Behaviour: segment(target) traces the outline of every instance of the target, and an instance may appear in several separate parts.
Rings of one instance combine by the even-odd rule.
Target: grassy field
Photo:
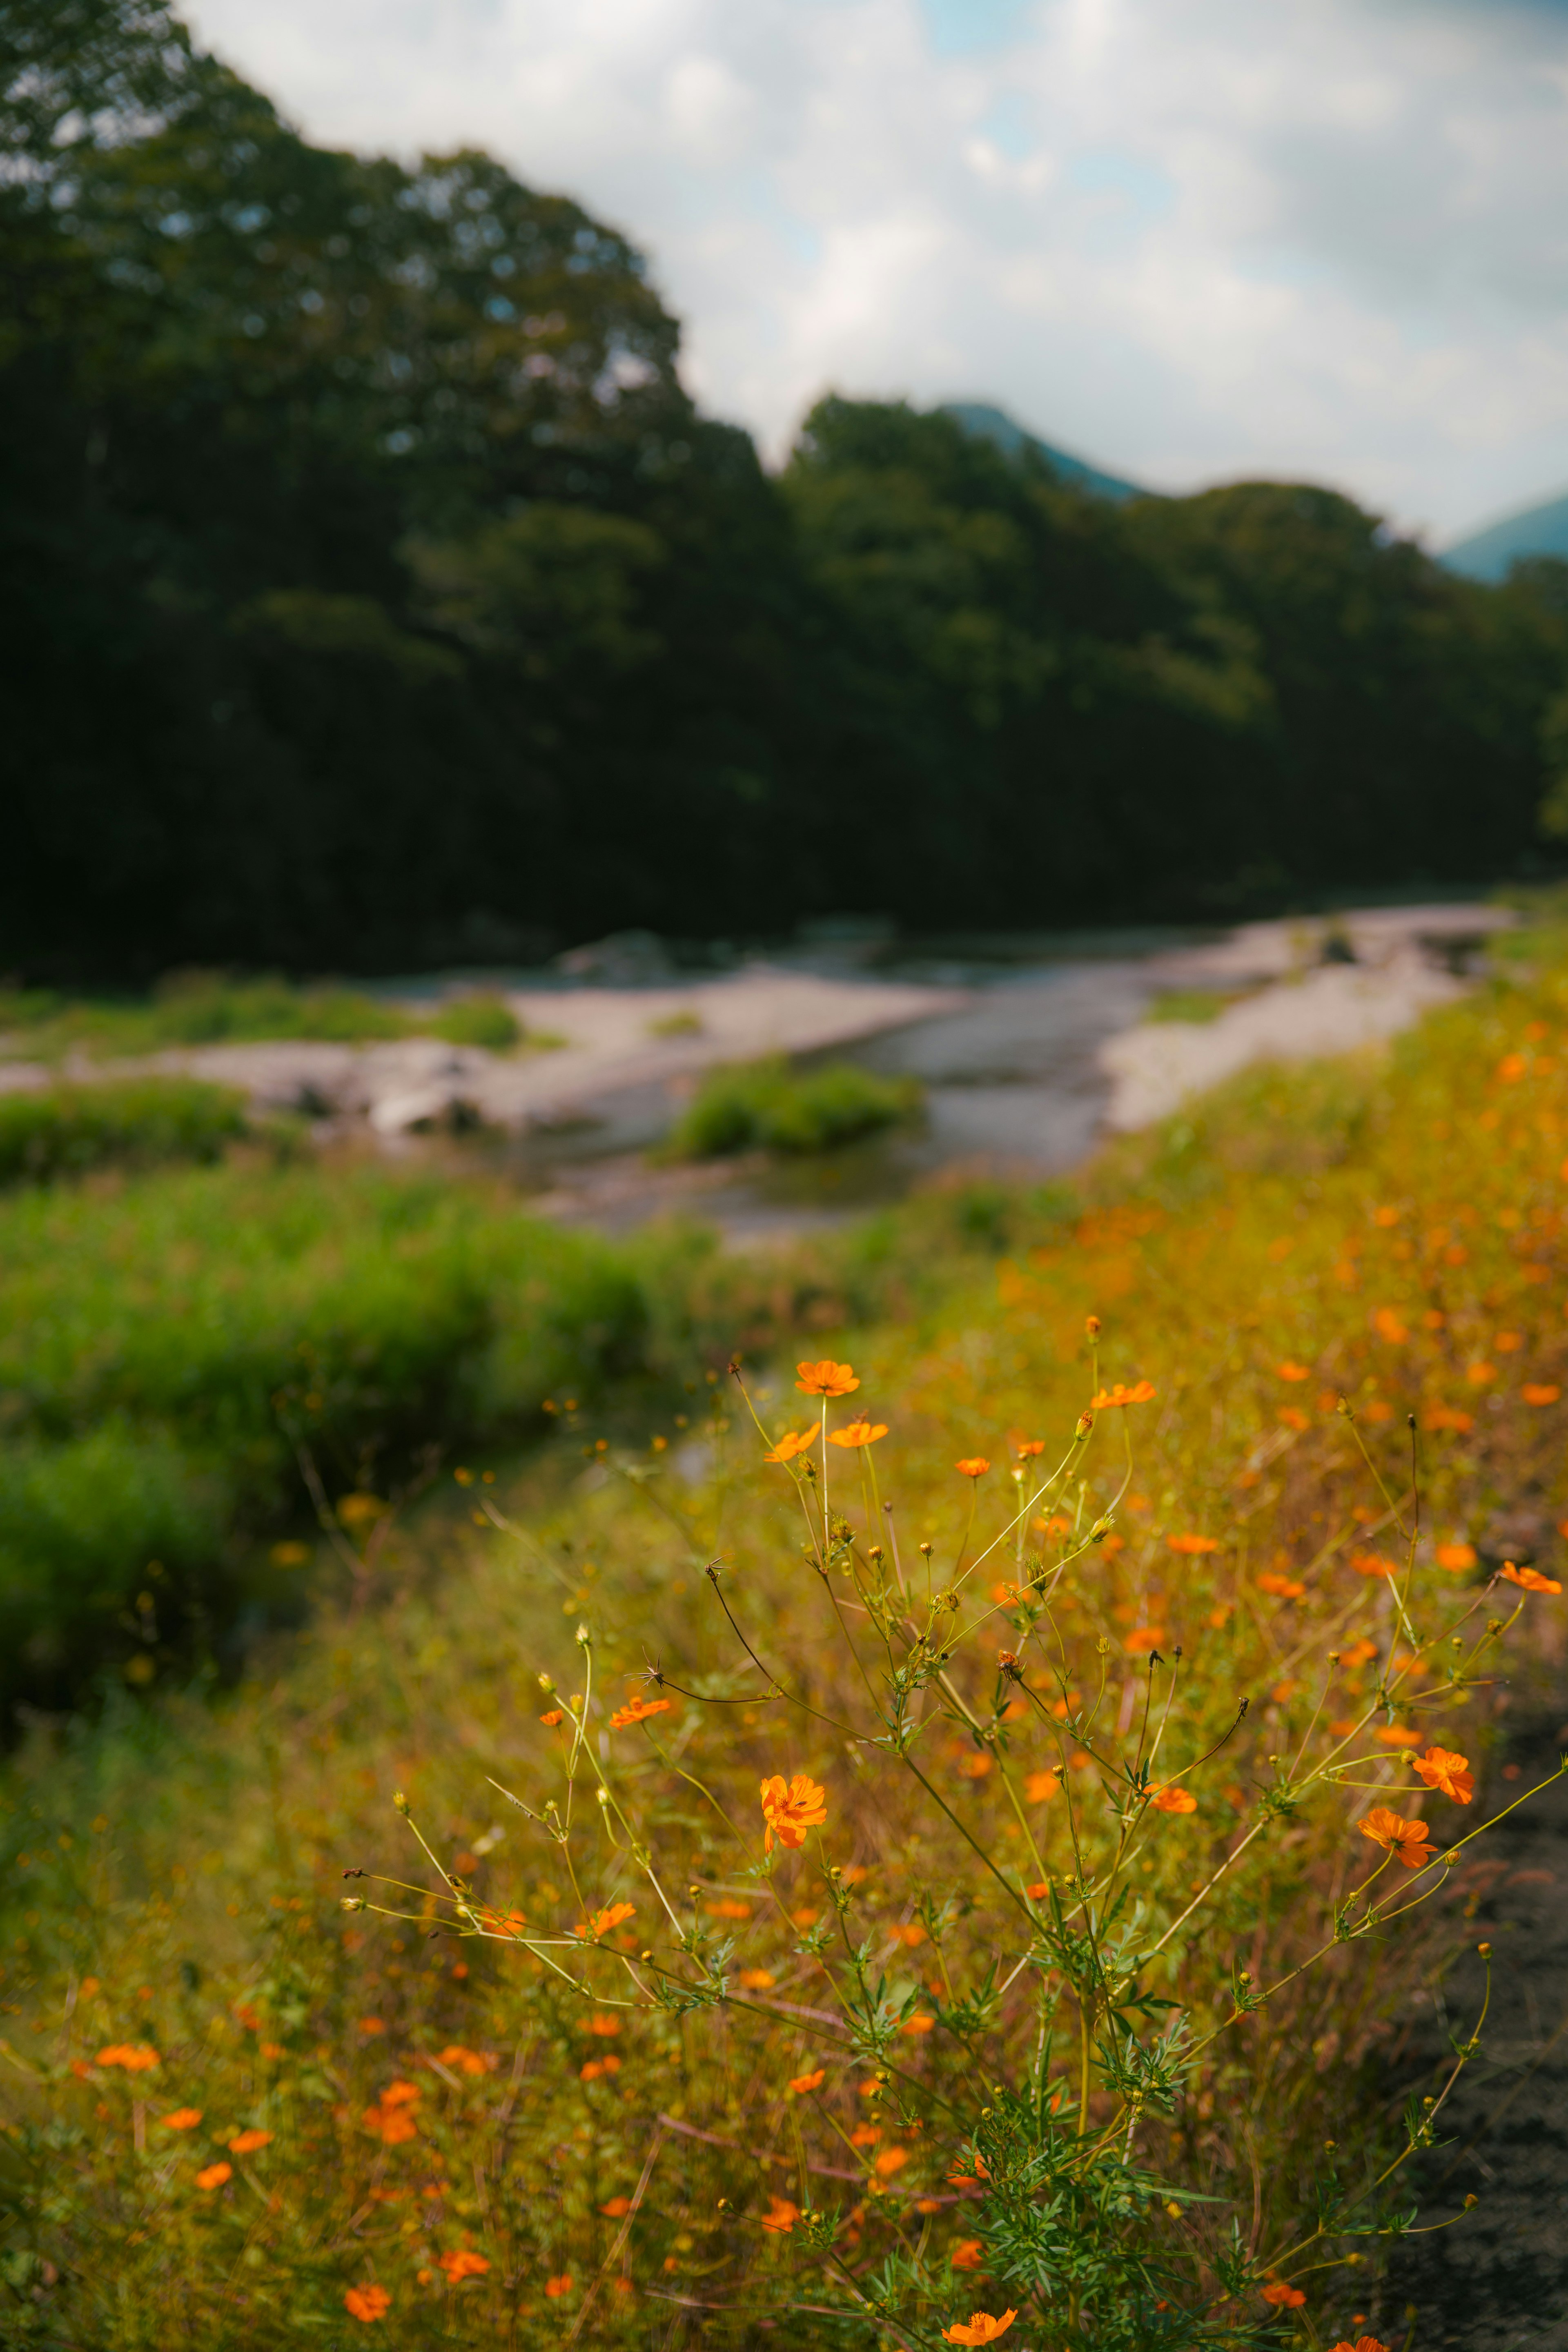
[[[1377,1058],[1247,1079],[1040,1199],[983,1192],[926,1202],[799,1265],[738,1267],[675,1241],[629,1263],[527,1226],[503,1247],[499,1207],[361,1179],[337,1222],[298,1171],[205,1171],[27,1202],[37,1295],[9,1312],[5,1381],[51,1445],[89,1447],[132,1425],[276,1480],[282,1456],[245,1399],[289,1383],[342,1415],[334,1448],[312,1436],[330,1523],[297,1571],[322,1598],[302,1632],[260,1643],[237,1689],[121,1687],[93,1720],[34,1723],[5,1781],[5,2253],[9,2340],[68,2347],[345,2344],[762,2344],[783,2323],[805,2343],[934,2347],[983,2311],[1011,2345],[1122,2348],[1397,2339],[1376,2274],[1405,2176],[1378,2180],[1442,2116],[1389,2106],[1378,2063],[1401,2002],[1483,1899],[1462,1840],[1504,1801],[1507,1724],[1557,1670],[1562,1558],[1568,971],[1547,941],[1529,964]],[[102,1287],[158,1219],[235,1239],[184,1264],[190,1291]],[[355,1453],[467,1427],[474,1447],[399,1507]],[[757,1791],[776,1776],[816,1813],[767,1853]],[[558,1433],[519,1456],[505,1412],[451,1417],[457,1392],[540,1417]],[[1408,1760],[1436,1747],[1468,1760],[1476,1801],[1458,1803]],[[795,1360],[854,1365],[840,1397],[797,1391]],[[1426,1840],[1455,1861],[1402,1871],[1393,1845]],[[1370,1804],[1402,1824],[1381,1847],[1359,1825]]]
[[[146,998],[88,998],[45,990],[0,990],[0,1032],[10,1054],[55,1062],[75,1052],[110,1056],[146,1054],[171,1047],[309,1038],[348,1044],[373,1043],[417,1034],[439,1036],[449,1043],[507,1051],[524,1044],[544,1048],[561,1042],[552,1035],[525,1035],[505,1000],[490,989],[458,990],[420,1013],[384,997],[331,981],[304,985],[275,978],[236,979],[221,973],[197,971],[172,974]]]

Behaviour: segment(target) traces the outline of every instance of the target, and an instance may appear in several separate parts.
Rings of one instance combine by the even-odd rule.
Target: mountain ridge
[[[987,439],[1009,456],[1025,446],[1034,449],[1062,478],[1110,503],[1123,503],[1135,499],[1160,495],[1110,473],[1070,453],[1059,449],[1027,430],[1005,411],[992,404],[975,401],[942,403],[939,412],[952,418],[975,437]]]

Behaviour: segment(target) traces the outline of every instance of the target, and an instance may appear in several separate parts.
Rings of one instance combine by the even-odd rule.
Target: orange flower
[[[571,2274],[559,2274],[545,2281],[544,2291],[548,2298],[557,2299],[571,2292],[573,2282]]]
[[[1037,1901],[1045,1899],[1050,1893],[1050,1882],[1043,1881],[1026,1886],[1025,1890],[1026,1896],[1031,1900]]]
[[[1521,1394],[1522,1401],[1532,1407],[1543,1407],[1558,1402],[1562,1393],[1561,1386],[1552,1383],[1526,1383],[1521,1386]]]
[[[1286,1406],[1278,1409],[1277,1419],[1281,1424],[1303,1433],[1310,1426],[1310,1418],[1306,1412],[1296,1407]]]
[[[612,2014],[596,2013],[587,2020],[587,2030],[591,2034],[603,2038],[616,2038],[622,2031],[621,2020]],[[443,2053],[447,2056],[463,2056],[460,2052]],[[479,2070],[470,2065],[466,2071],[474,2072]]]
[[[1304,2305],[1306,2299],[1304,2292],[1282,2281],[1273,2281],[1262,2290],[1263,2300],[1278,2309],[1295,2308]]]
[[[231,2153],[241,2156],[252,2153],[271,2143],[273,2134],[255,2127],[241,2132],[226,2143]]]
[[[764,1461],[771,1464],[786,1463],[810,1448],[817,1434],[814,1426],[797,1433],[787,1433],[779,1439],[773,1449],[764,1455]]]
[[[1288,1359],[1276,1367],[1279,1377],[1289,1382],[1304,1381],[1310,1377],[1310,1369]]]
[[[204,2111],[185,2106],[158,2119],[160,2127],[178,2131],[182,2131],[193,2128],[201,2123]]]
[[[1164,1637],[1164,1629],[1161,1627],[1142,1627],[1131,1630],[1126,1636],[1125,1647],[1130,1655],[1142,1655],[1158,1649]]]
[[[437,2053],[437,2063],[455,2069],[469,2076],[478,2077],[494,2069],[494,2060],[462,2045],[451,2044]],[[606,2021],[595,2017],[588,2020],[588,2030],[593,2032],[619,2032],[619,2022],[613,2019]]]
[[[1169,1549],[1180,1554],[1198,1556],[1214,1552],[1219,1548],[1216,1538],[1194,1533],[1183,1533],[1167,1538]]]
[[[1307,1590],[1304,1582],[1273,1571],[1264,1571],[1256,1580],[1259,1590],[1282,1599],[1292,1600],[1302,1597]]]
[[[1405,1748],[1418,1747],[1421,1743],[1422,1735],[1412,1728],[1397,1725],[1379,1727],[1376,1737],[1381,1743],[1391,1747]]]
[[[161,2063],[160,2054],[148,2044],[121,2044],[109,2046],[100,2051],[95,2063],[102,2068],[118,2067],[131,2074],[157,2068]]]
[[[578,1922],[574,1931],[579,1937],[588,1940],[598,1940],[634,1916],[636,1905],[628,1903],[618,1903],[599,1910],[591,1923]]]
[[[805,1393],[837,1398],[858,1389],[860,1382],[848,1364],[839,1364],[829,1359],[814,1363],[804,1360],[797,1364],[797,1389]]]
[[[484,2275],[490,2267],[489,2260],[478,2252],[466,2249],[447,2251],[438,2257],[438,2263],[449,2284],[455,2286],[467,2277]]]
[[[1045,1448],[1045,1439],[1026,1439],[1015,1433],[1011,1437],[1011,1442],[1020,1461],[1041,1454]]]
[[[624,2195],[618,2195],[606,2201],[599,2210],[601,2214],[608,2218],[621,2219],[631,2210],[631,2200]]]
[[[1370,1578],[1395,1578],[1400,1572],[1397,1564],[1374,1552],[1361,1550],[1350,1554],[1350,1563],[1358,1573]]]
[[[1043,1769],[1028,1773],[1024,1783],[1024,1796],[1029,1803],[1047,1802],[1055,1797],[1059,1789],[1059,1779],[1054,1770]]]
[[[992,2343],[1010,2327],[1016,2316],[1016,2309],[1010,2308],[998,2317],[977,2310],[967,2323],[959,2323],[943,2331],[943,2341],[966,2346],[979,2346]]]
[[[876,1442],[888,1433],[888,1424],[874,1423],[862,1418],[854,1420],[839,1430],[829,1433],[829,1442],[837,1446],[851,1450],[863,1448]]]
[[[972,2270],[983,2267],[984,2259],[983,2244],[979,2239],[962,2239],[956,2242],[950,2252],[949,2260],[951,2267],[955,2270]]]
[[[1424,1868],[1432,1858],[1426,1847],[1430,1834],[1426,1822],[1402,1819],[1386,1807],[1373,1807],[1359,1824],[1363,1835],[1394,1855],[1405,1867],[1416,1869]]]
[[[539,1718],[542,1724],[548,1727],[554,1727],[562,1722],[563,1717],[562,1709],[556,1708],[545,1713]]]
[[[218,2161],[195,2174],[195,2187],[204,2191],[214,2191],[233,2177],[233,2168],[226,2162]]]
[[[1411,1757],[1412,1767],[1428,1787],[1436,1788],[1457,1802],[1466,1804],[1473,1801],[1474,1788],[1473,1776],[1467,1759],[1459,1754],[1433,1745],[1423,1757]]]
[[[671,1708],[671,1701],[663,1697],[646,1699],[639,1695],[633,1697],[612,1716],[609,1727],[613,1730],[628,1727]]]
[[[989,1470],[991,1465],[988,1457],[964,1457],[955,1463],[954,1467],[959,1474],[976,1480]]]
[[[790,1850],[803,1847],[806,1830],[826,1821],[826,1790],[803,1774],[795,1774],[786,1786],[783,1777],[776,1774],[760,1783],[761,1803],[765,1823],[764,1853],[771,1852],[775,1841]]]
[[[1474,1428],[1474,1416],[1458,1408],[1439,1404],[1432,1407],[1426,1412],[1425,1426],[1430,1431],[1452,1430],[1460,1433],[1467,1433]]]
[[[367,2324],[382,2319],[391,2305],[392,2299],[388,2291],[379,2284],[369,2284],[346,2290],[343,2299],[344,2308],[357,2320]]]
[[[776,1980],[773,1972],[764,1968],[757,1967],[740,1971],[738,1981],[742,1989],[748,1990],[763,1990],[772,1989]]]
[[[1151,1801],[1155,1810],[1170,1814],[1181,1815],[1194,1812],[1197,1809],[1197,1800],[1187,1790],[1170,1783],[1154,1790]]]
[[[878,2175],[884,2179],[889,2178],[909,2161],[909,2149],[894,2146],[884,2150],[874,2158],[874,2168]]]
[[[1373,1319],[1379,1337],[1388,1343],[1394,1345],[1403,1344],[1408,1337],[1407,1328],[1399,1317],[1391,1309],[1384,1307],[1375,1311]]]
[[[762,2226],[765,2231],[777,2234],[791,2233],[799,2216],[799,2208],[790,2200],[771,2193],[769,2213],[762,2218]]]
[[[1090,1410],[1095,1411],[1123,1407],[1153,1400],[1157,1392],[1152,1383],[1142,1379],[1131,1387],[1119,1383],[1096,1394],[1091,1400]]]
[[[825,2078],[826,2068],[820,2068],[791,2079],[786,2086],[791,2093],[804,2095],[819,2088]]]
[[[889,1931],[891,1939],[911,1949],[917,1948],[928,1939],[928,1932],[924,1926],[917,1921],[893,1926]]]
[[[927,2034],[934,2028],[935,2019],[931,2013],[917,2012],[902,2023],[900,2031],[907,2035],[918,2037]]]
[[[1353,2347],[1348,2341],[1342,2340],[1331,2348],[1331,2352],[1390,2352],[1390,2347],[1369,2336],[1364,2335],[1358,2337]]]
[[[1487,1385],[1496,1377],[1496,1367],[1487,1360],[1475,1360],[1466,1367],[1466,1379],[1472,1385],[1478,1387]]]
[[[957,1769],[964,1776],[975,1781],[987,1776],[994,1768],[994,1759],[989,1755],[976,1752],[962,1756],[959,1759]]]
[[[1452,1572],[1458,1572],[1476,1566],[1478,1556],[1473,1547],[1468,1542],[1460,1539],[1436,1547],[1435,1559],[1438,1566]]]
[[[595,2081],[606,2074],[620,2071],[622,2062],[616,2054],[611,2053],[600,2060],[587,2062],[580,2068],[580,2079],[586,2082]]]
[[[1505,1562],[1500,1573],[1501,1579],[1513,1582],[1522,1590],[1541,1591],[1555,1594],[1562,1591],[1560,1581],[1547,1578],[1530,1566],[1521,1570],[1510,1562]]]

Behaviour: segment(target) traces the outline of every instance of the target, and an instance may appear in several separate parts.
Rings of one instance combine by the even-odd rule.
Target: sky
[[[1257,475],[1329,480],[1439,546],[1504,512],[1568,490],[1568,0],[199,0],[185,12],[197,33],[315,140],[404,156],[466,142],[489,147],[531,185],[568,194],[633,237],[683,330],[683,379],[707,412],[744,423],[777,462],[812,401],[828,388],[856,396],[990,400],[1049,441],[1135,481],[1170,492]]]

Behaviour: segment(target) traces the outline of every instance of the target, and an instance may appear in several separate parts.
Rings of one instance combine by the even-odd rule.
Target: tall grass
[[[1381,1802],[1446,1851],[1493,1809],[1508,1706],[1562,1659],[1561,1597],[1500,1580],[1505,1560],[1561,1582],[1567,982],[1554,971],[1444,1013],[1385,1060],[1247,1081],[1091,1170],[1076,1201],[972,1202],[974,1251],[929,1276],[941,1203],[877,1245],[904,1319],[811,1336],[795,1356],[852,1360],[860,1388],[829,1411],[890,1425],[868,1448],[822,1449],[805,1502],[694,1347],[683,1390],[642,1424],[592,1411],[530,1468],[463,1463],[422,1506],[342,1524],[364,1569],[353,1597],[213,1710],[200,1695],[121,1708],[95,1732],[37,1731],[7,1779],[8,2253],[17,2325],[60,2347],[345,2341],[376,2326],[391,2343],[762,2343],[781,2316],[807,2342],[932,2347],[973,2309],[1019,2311],[1008,2344],[1131,2347],[1397,2336],[1380,2309],[1377,2176],[1428,2128],[1384,2105],[1374,2064],[1402,1991],[1457,1933],[1486,1934],[1487,1888],[1448,1870],[1425,1939],[1342,1907],[1384,1860],[1357,1822]],[[1192,2064],[1157,2048],[1172,2011],[1111,2003],[1084,2097],[1079,1894],[1107,1876],[1138,1992],[1190,2018]],[[921,1695],[922,1796],[889,1737],[888,1499],[921,1637],[952,1653]],[[821,1786],[826,1817],[796,1853],[762,1854],[758,1787],[774,1772]],[[746,1373],[768,1439],[810,1428],[819,1408],[766,1366]],[[1423,1789],[1405,1759],[1432,1744],[1465,1754],[1479,1785],[1469,1807]],[[1190,1789],[1191,1812],[1129,1796],[1173,1675],[1177,1706],[1148,1776]],[[699,1261],[696,1318],[770,1311]],[[1098,1409],[1086,1447],[1068,1444],[1098,1380],[1157,1394]],[[1035,1441],[1060,1438],[1070,1470],[1037,1500]],[[1500,1667],[1487,1629],[1523,1602],[1529,1634]],[[1014,1467],[1031,1507],[999,1553],[978,1555],[1008,1524]],[[446,1872],[438,1878],[391,1803],[401,1790]],[[1079,2225],[1046,2244],[1049,2178]],[[339,1907],[345,1892],[415,1916],[391,1923]],[[637,1907],[596,1940],[572,1932],[623,1901]],[[1417,1419],[1421,1523],[1412,1530],[1409,1412]],[[1114,1806],[1142,1824],[1117,1863]],[[1013,1650],[1047,1714],[995,1661]],[[1068,2263],[1102,2265],[1064,2305]],[[634,1695],[668,1709],[612,1727]],[[407,1896],[342,1874],[361,1868],[406,1883]],[[1206,1885],[1199,1931],[1172,1927]],[[1042,2045],[1034,1992],[1058,2002]]]
[[[231,1089],[179,1079],[145,1079],[128,1083],[26,1090],[0,1094],[0,1186],[24,1181],[47,1182],[108,1165],[134,1166],[184,1160],[211,1162],[247,1132],[244,1099]]]

